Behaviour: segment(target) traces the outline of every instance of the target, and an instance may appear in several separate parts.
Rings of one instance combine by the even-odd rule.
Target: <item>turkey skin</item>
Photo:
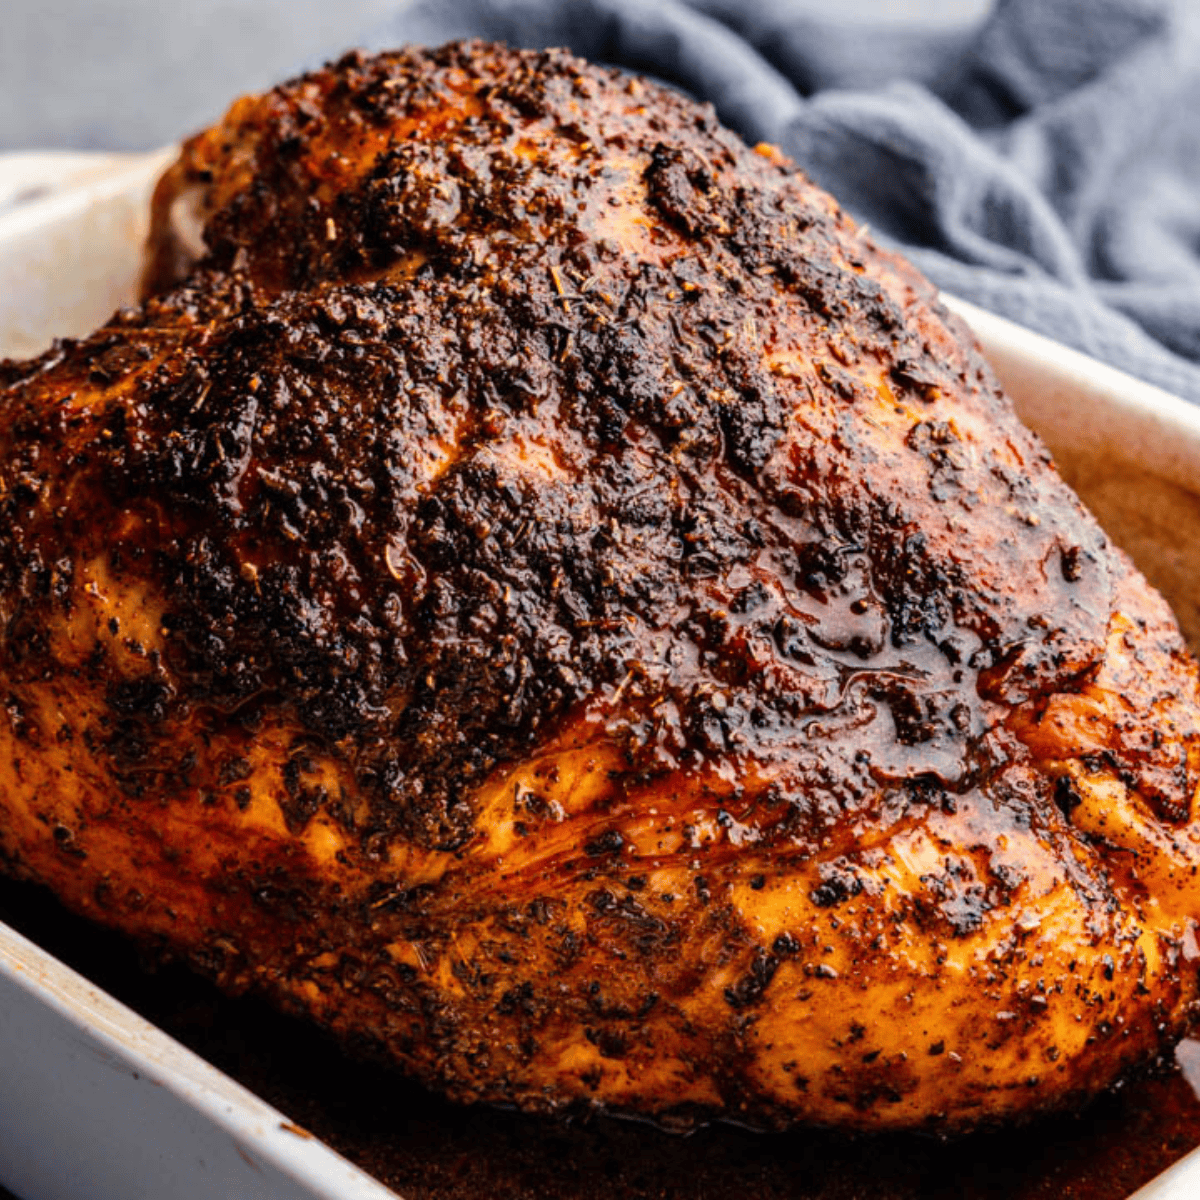
[[[1197,1011],[1197,673],[1168,608],[1082,508],[927,281],[874,242],[772,147],[747,148],[702,108],[667,89],[569,57],[471,43],[346,59],[232,107],[223,123],[189,142],[158,188],[146,299],[85,340],[0,369],[0,857],[9,872],[47,884],[72,908],[191,962],[226,988],[262,993],[455,1098],[550,1111],[591,1106],[683,1126],[702,1119],[949,1131],[1078,1102],[1170,1045]]]

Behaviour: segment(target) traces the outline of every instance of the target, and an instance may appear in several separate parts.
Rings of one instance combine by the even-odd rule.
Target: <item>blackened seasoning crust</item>
[[[555,53],[521,53],[475,43],[345,60],[234,107],[223,124],[190,142],[159,188],[147,300],[85,341],[6,368],[0,453],[0,597],[7,720],[0,741],[4,861],[53,885],[72,905],[187,956],[231,987],[261,989],[455,1096],[547,1110],[582,1102],[680,1123],[722,1113],[747,1122],[956,1127],[1061,1104],[1103,1086],[1186,1028],[1196,999],[1196,675],[1169,613],[1067,489],[926,282],[872,242],[771,147],[748,149],[703,109],[662,88]],[[202,253],[177,232],[187,211],[205,229]]]

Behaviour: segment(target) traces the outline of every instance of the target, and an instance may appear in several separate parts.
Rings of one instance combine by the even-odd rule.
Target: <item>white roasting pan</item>
[[[11,929],[0,923],[0,1183],[26,1200],[259,1200],[395,1200],[395,1195],[240,1085]],[[1171,602],[1194,648],[1200,644],[1200,501],[1200,412],[1186,402],[961,301],[947,297],[947,304],[968,321],[1024,419],[1048,442],[1062,470],[1112,535]],[[0,155],[0,357],[32,355],[56,336],[88,334],[119,305],[133,300],[152,184],[173,150],[147,155],[53,153]],[[1197,1149],[1136,1193],[1138,1200],[1193,1200],[1200,1195],[1200,1153]]]

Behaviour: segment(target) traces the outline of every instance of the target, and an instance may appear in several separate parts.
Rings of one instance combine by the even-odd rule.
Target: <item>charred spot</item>
[[[659,142],[651,150],[651,161],[644,172],[649,199],[665,217],[685,233],[694,236],[720,235],[729,231],[727,216],[727,198],[718,186],[714,172],[696,153]]]
[[[754,478],[770,459],[781,439],[786,423],[785,408],[770,382],[761,376],[761,372],[745,366],[738,374],[736,390],[718,407],[718,416],[724,437],[725,453],[731,465],[749,478]]]
[[[790,659],[803,665],[814,666],[816,661],[806,628],[800,621],[785,613],[775,623],[773,633],[775,642],[781,654]]]
[[[463,209],[464,198],[457,178],[469,173],[470,168],[460,160],[455,162],[452,150],[438,143],[421,140],[407,142],[382,155],[363,188],[361,218],[364,242],[376,266],[412,250],[436,251],[451,244],[450,234]]]
[[[770,600],[770,593],[760,580],[755,580],[753,583],[739,591],[730,606],[732,611],[738,614],[745,614],[754,612],[764,606]]]
[[[1054,801],[1060,812],[1069,820],[1073,812],[1082,802],[1082,798],[1074,781],[1070,776],[1065,774],[1057,777],[1054,783]]]
[[[840,858],[834,861],[820,864],[818,868],[819,885],[810,891],[809,898],[816,906],[825,908],[834,907],[861,893],[863,889],[862,881],[856,872],[846,859]]]
[[[1077,582],[1082,578],[1085,558],[1085,552],[1081,546],[1070,546],[1062,549],[1061,554],[1061,572],[1064,580],[1071,583]]]
[[[558,939],[552,950],[553,957],[560,970],[566,970],[578,962],[582,956],[585,948],[584,941],[575,931],[564,927],[557,935]]]
[[[156,677],[122,681],[109,686],[105,699],[111,708],[123,717],[136,718],[155,723],[165,719],[172,689]]]
[[[614,1059],[620,1059],[625,1057],[628,1051],[628,1038],[624,1033],[606,1028],[597,1029],[590,1027],[585,1027],[585,1036],[591,1043],[595,1045],[603,1057]]]
[[[624,846],[624,839],[618,830],[609,830],[584,843],[584,854],[589,857],[599,857],[620,854]]]
[[[954,381],[948,378],[931,354],[926,352],[919,355],[913,354],[900,357],[890,371],[891,378],[900,388],[917,393],[923,399],[930,402],[937,399],[940,391],[948,390],[953,387]]]
[[[620,1021],[635,1022],[643,1020],[656,1006],[659,998],[656,992],[648,992],[635,1004],[625,999],[618,999],[607,996],[604,988],[598,980],[591,980],[584,989],[588,1009],[594,1016],[610,1021]]]
[[[954,936],[965,937],[980,930],[988,913],[995,906],[985,887],[977,883],[955,887],[947,876],[931,873],[920,875],[919,880],[932,900],[928,901],[922,896],[914,900],[914,914],[919,923],[930,921],[944,922]]]
[[[795,549],[797,567],[796,571],[797,581],[806,589],[821,596],[828,589],[839,584],[845,579],[848,568],[848,556],[857,551],[858,547],[818,542],[808,542],[800,545]]]
[[[326,788],[318,787],[299,787],[280,798],[279,805],[289,832],[295,834],[303,831],[311,819],[323,806],[327,798]]]
[[[527,1017],[535,1015],[538,1007],[535,1001],[533,987],[529,981],[525,981],[520,984],[506,991],[501,995],[496,1004],[496,1012],[503,1017],[519,1013]]]
[[[609,889],[601,888],[588,893],[586,902],[594,913],[589,923],[589,934],[604,939],[606,943],[615,947],[626,946],[641,956],[647,956],[664,951],[678,942],[679,934],[667,921],[651,912],[632,893],[619,898]]]
[[[789,933],[781,933],[773,940],[771,951],[773,956],[778,959],[793,958],[800,952],[801,946],[797,939]]]
[[[549,924],[555,912],[562,907],[562,902],[553,898],[545,897],[536,897],[527,904],[526,911],[529,917],[535,924],[545,927]]]
[[[823,360],[817,363],[817,373],[819,378],[833,394],[845,401],[852,401],[856,399],[862,386],[854,376],[836,364]]]
[[[63,824],[59,823],[53,827],[52,834],[56,848],[63,854],[76,858],[83,859],[87,857],[86,851],[78,844],[76,831]]]
[[[780,961],[773,955],[759,948],[756,952],[748,972],[733,985],[725,990],[725,1001],[734,1009],[742,1009],[757,1004],[774,978]]]
[[[928,539],[924,533],[909,534],[896,550],[887,554],[877,569],[875,581],[885,600],[893,645],[900,648],[930,641],[936,644],[943,640],[943,632],[952,620],[951,602],[960,591],[955,576],[945,564],[930,555]]]
[[[974,498],[963,487],[963,479],[970,464],[961,449],[960,439],[950,422],[942,420],[924,420],[912,427],[905,440],[906,446],[925,459],[928,467],[930,494],[935,501],[940,503],[958,495],[973,506]]]

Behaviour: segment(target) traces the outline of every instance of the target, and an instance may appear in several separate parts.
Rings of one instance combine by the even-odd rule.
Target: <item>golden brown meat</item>
[[[1197,676],[1168,610],[1070,493],[928,283],[872,242],[771,148],[747,149],[704,109],[660,88],[570,58],[470,45],[346,60],[233,108],[223,125],[191,142],[159,191],[153,297],[90,338],[7,370],[0,430],[3,858],[12,871],[47,882],[74,908],[183,954],[229,987],[261,990],[454,1096],[548,1110],[577,1101],[677,1122],[717,1113],[752,1122],[953,1128],[1062,1104],[1102,1087],[1186,1028],[1197,1001]],[[209,249],[198,264],[167,218],[186,206],[199,216]]]

